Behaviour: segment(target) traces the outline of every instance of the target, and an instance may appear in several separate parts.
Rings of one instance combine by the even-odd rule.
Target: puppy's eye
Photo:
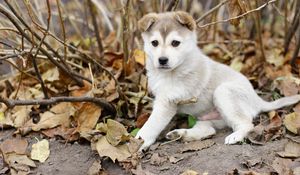
[[[174,40],[171,42],[171,45],[174,47],[178,47],[180,45],[180,41]]]
[[[150,43],[155,47],[157,47],[159,43],[157,40],[154,40]]]

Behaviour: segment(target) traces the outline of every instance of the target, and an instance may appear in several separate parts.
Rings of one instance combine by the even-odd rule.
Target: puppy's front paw
[[[225,138],[225,144],[234,144],[240,142],[242,142],[244,139],[246,135],[244,132],[241,132],[237,131],[235,132],[234,132]]]
[[[171,131],[166,134],[166,138],[169,140],[174,140],[182,138],[186,133],[186,129],[176,129],[172,131]]]

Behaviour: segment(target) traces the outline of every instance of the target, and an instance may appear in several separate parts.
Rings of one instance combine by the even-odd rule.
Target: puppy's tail
[[[262,106],[262,112],[265,112],[281,108],[287,106],[295,104],[299,102],[300,100],[300,95],[293,95],[295,96],[285,97],[281,98],[272,102],[266,102],[265,100]]]

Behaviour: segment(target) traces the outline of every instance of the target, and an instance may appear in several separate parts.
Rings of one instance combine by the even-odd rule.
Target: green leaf
[[[130,132],[130,136],[131,134],[134,138],[135,137],[140,129],[141,128],[136,128]]]
[[[191,128],[196,124],[197,120],[194,116],[190,115],[188,117],[188,127]]]

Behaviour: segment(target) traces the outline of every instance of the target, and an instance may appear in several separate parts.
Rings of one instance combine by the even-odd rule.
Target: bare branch
[[[93,24],[94,28],[95,35],[97,40],[99,50],[99,54],[101,58],[103,55],[103,51],[104,51],[101,37],[99,31],[97,22],[95,14],[95,9],[94,11],[93,5],[91,1],[92,0],[88,0],[88,5],[92,19]]]
[[[94,97],[52,97],[48,99],[43,99],[25,100],[21,100],[5,99],[1,97],[0,98],[0,102],[5,104],[8,108],[12,108],[16,106],[31,105],[50,105],[55,104],[61,102],[91,102],[96,104],[104,108],[109,111],[114,115],[116,114],[116,111],[113,105],[112,105],[103,99]]]
[[[224,0],[217,5],[208,11],[195,21],[197,22],[195,23],[198,23],[205,19],[205,18],[211,14],[222,6],[230,0]]]
[[[279,0],[271,0],[269,1],[255,9],[248,11],[242,14],[235,17],[230,18],[228,19],[217,21],[203,25],[200,26],[198,25],[199,28],[202,28],[217,24],[221,23],[225,23],[230,21],[233,20],[239,19],[251,13],[259,11],[264,8],[268,5],[277,1]]]

